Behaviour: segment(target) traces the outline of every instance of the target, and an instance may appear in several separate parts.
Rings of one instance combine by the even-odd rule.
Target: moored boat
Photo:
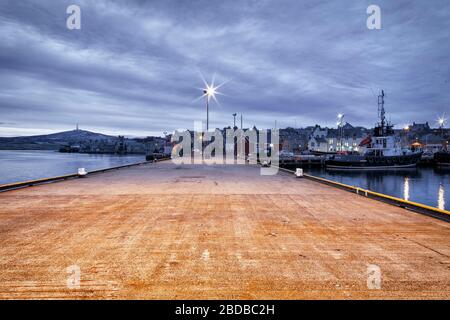
[[[450,151],[446,150],[441,150],[443,151],[439,151],[434,154],[434,159],[435,163],[439,166],[450,166]]]
[[[418,149],[402,148],[399,143],[395,138],[393,130],[393,125],[386,121],[385,117],[384,102],[384,90],[378,97],[378,110],[380,121],[375,127],[373,131],[373,136],[368,136],[360,143],[360,147],[366,146],[365,152],[361,154],[339,154],[330,156],[325,162],[326,168],[334,170],[377,170],[400,169],[415,167],[420,160],[423,151]]]

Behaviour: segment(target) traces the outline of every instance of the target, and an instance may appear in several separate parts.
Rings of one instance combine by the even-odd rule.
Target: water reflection
[[[450,210],[450,168],[446,169],[441,169],[425,167],[412,168],[407,170],[385,171],[333,171],[315,167],[303,169],[308,173],[342,183],[378,192],[411,201],[417,202],[436,207],[446,210]]]
[[[404,183],[403,194],[404,200],[408,201],[409,199],[409,177],[405,177],[404,179]]]
[[[445,210],[445,193],[444,186],[441,184],[439,188],[438,195],[438,208],[442,210]]]

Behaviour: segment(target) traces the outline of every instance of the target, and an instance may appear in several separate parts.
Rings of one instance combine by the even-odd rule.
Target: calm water
[[[305,168],[305,172],[339,182],[413,201],[444,209],[450,211],[450,169],[422,168],[410,169],[403,171],[387,171],[359,172],[329,171],[318,168]],[[51,151],[16,151],[0,150],[0,184],[43,178],[67,174],[76,173],[79,167],[85,167],[88,171],[137,162],[145,160],[144,155],[119,156],[115,155],[99,155],[68,153],[62,153]]]
[[[356,172],[334,171],[317,168],[313,168],[305,169],[305,173],[322,177],[331,180],[385,194],[408,200],[417,202],[446,210],[450,210],[450,169],[425,168],[421,168],[410,169],[402,171],[378,171]]]
[[[0,150],[0,184],[24,181],[28,180],[51,177],[60,175],[76,173],[79,167],[83,167],[89,170],[101,169],[126,164],[144,161],[145,155],[129,155],[125,156],[111,155],[101,155],[68,153],[61,153],[53,151],[20,151]]]

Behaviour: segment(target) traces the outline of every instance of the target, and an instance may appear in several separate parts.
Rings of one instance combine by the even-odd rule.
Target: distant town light
[[[405,131],[408,131],[409,129],[409,125],[405,125],[404,128]]]

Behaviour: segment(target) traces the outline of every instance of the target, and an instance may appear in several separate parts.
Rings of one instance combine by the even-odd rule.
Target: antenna
[[[381,123],[382,130],[384,130],[385,124],[385,117],[384,102],[384,98],[385,94],[383,89],[381,92],[381,95],[378,96],[378,115],[380,119]]]

